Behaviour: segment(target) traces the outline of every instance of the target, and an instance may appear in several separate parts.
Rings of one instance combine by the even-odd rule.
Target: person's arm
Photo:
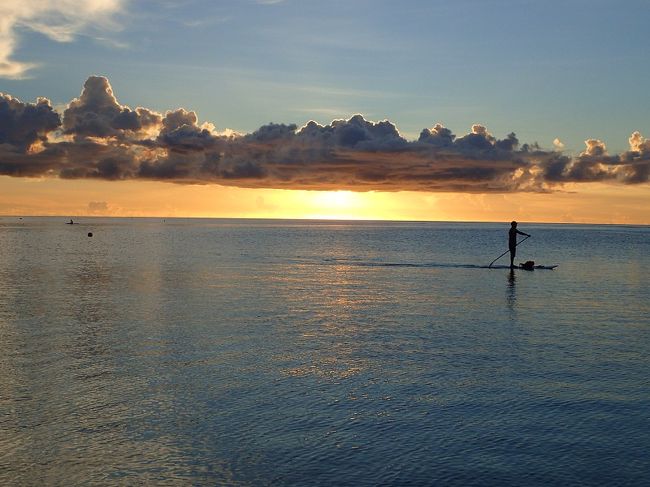
[[[522,232],[518,230],[517,229],[517,233],[525,236],[530,237],[530,235],[526,233]]]

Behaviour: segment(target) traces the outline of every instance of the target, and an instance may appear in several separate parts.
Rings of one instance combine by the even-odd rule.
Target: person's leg
[[[514,247],[510,247],[510,267],[513,268],[514,266],[514,260],[516,253],[516,248]]]

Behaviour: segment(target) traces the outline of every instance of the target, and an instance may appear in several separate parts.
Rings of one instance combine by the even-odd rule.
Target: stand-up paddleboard
[[[508,265],[500,265],[494,266],[489,267],[485,265],[485,268],[494,269],[501,269],[524,270],[552,270],[558,267],[558,265],[536,265],[532,267],[525,267],[521,265],[512,267],[512,268]]]
[[[532,267],[527,267],[521,265],[521,263],[518,267],[518,269],[525,270],[531,270],[540,269],[551,270],[557,267],[559,266],[557,265],[552,265],[548,266],[542,265],[536,265],[531,268]]]

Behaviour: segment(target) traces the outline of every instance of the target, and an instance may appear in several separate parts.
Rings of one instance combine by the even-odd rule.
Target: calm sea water
[[[79,225],[64,225],[62,219],[0,218],[0,484],[5,485],[485,485],[649,485],[650,468],[650,227],[519,225],[534,236],[520,246],[518,260],[560,265],[555,270],[515,271],[482,268],[506,248],[508,224],[314,222],[213,220],[81,219]]]

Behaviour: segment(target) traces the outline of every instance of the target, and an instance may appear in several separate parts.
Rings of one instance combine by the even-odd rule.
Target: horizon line
[[[349,218],[308,218],[290,217],[286,218],[278,217],[252,217],[198,216],[163,216],[95,215],[73,214],[71,215],[0,215],[0,219],[9,218],[51,218],[72,219],[79,218],[102,219],[128,219],[171,220],[232,220],[302,222],[324,223],[439,223],[478,224],[509,224],[511,220],[502,220],[498,221],[490,220],[415,220],[409,219],[399,220],[395,219]],[[518,220],[518,223],[529,225],[570,225],[603,226],[650,227],[650,223],[626,223],[588,222],[534,221]]]

